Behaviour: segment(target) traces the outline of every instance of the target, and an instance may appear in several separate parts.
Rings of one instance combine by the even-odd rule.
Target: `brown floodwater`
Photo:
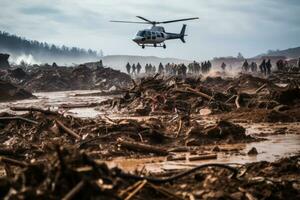
[[[78,108],[64,109],[59,107],[64,104],[81,105],[87,103],[99,103],[111,97],[109,96],[76,96],[76,94],[85,94],[89,93],[102,92],[98,90],[77,90],[73,91],[51,92],[47,92],[33,93],[38,99],[30,99],[7,102],[0,103],[0,112],[5,112],[14,113],[8,107],[15,106],[35,106],[43,108],[49,108],[55,110],[59,109],[59,112],[69,115],[85,118],[89,117],[93,118],[100,114],[100,112],[95,110],[96,109],[92,107],[82,108]]]
[[[159,172],[178,169],[187,168],[206,163],[236,163],[240,164],[261,161],[274,161],[280,158],[297,154],[300,150],[300,123],[238,123],[247,129],[246,133],[252,135],[265,138],[265,141],[243,144],[219,145],[220,148],[231,149],[237,149],[238,151],[234,152],[230,151],[226,153],[222,152],[217,153],[217,159],[194,161],[182,160],[184,161],[167,161],[165,157],[154,157],[134,159],[116,158],[114,160],[107,162],[110,166],[117,166],[127,171],[141,170],[142,169],[152,172]],[[66,109],[58,108],[63,104],[76,104],[80,105],[86,103],[98,103],[112,97],[110,96],[103,96],[99,97],[95,96],[76,96],[76,94],[82,94],[100,92],[96,90],[92,91],[88,90],[89,91],[71,91],[34,93],[39,98],[33,99],[16,101],[0,103],[0,112],[13,112],[9,110],[9,106],[37,106],[43,108],[49,108],[54,110],[59,109],[59,112],[69,115],[85,118],[94,118],[101,114],[111,114],[101,112],[92,107],[84,108],[78,108]],[[257,148],[258,154],[255,156],[250,156],[246,153],[253,147]],[[211,124],[215,121],[209,118],[198,122],[203,124]],[[125,118],[129,116],[123,116],[111,115],[112,118]],[[190,153],[177,153],[176,156],[186,155],[188,157]],[[281,134],[274,134],[277,130],[281,130]]]
[[[180,169],[184,169],[207,163],[240,164],[262,161],[267,161],[271,162],[281,158],[291,156],[299,153],[300,149],[300,135],[292,134],[285,135],[273,135],[265,137],[267,140],[260,142],[256,142],[244,144],[223,145],[219,145],[220,148],[229,149],[236,149],[240,151],[233,153],[227,153],[221,152],[217,153],[217,159],[213,159],[197,161],[191,161],[187,160],[179,161],[167,161],[165,157],[154,157],[133,159],[117,158],[111,161],[107,162],[110,166],[117,166],[127,171],[131,172],[136,170],[139,171],[143,169],[149,172],[162,172],[172,170]],[[247,152],[253,147],[257,148],[258,154],[256,155],[248,155]],[[190,153],[185,153],[188,158]],[[179,155],[184,155],[184,153],[180,153]],[[211,151],[206,153],[211,154]]]

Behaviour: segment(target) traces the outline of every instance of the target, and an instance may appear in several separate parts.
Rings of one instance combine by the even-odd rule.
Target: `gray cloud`
[[[126,54],[149,55],[195,59],[204,59],[216,56],[235,55],[240,51],[247,56],[252,56],[270,49],[280,49],[300,45],[299,37],[300,33],[300,19],[299,15],[300,1],[296,0],[245,0],[241,1],[231,0],[166,0],[162,1],[158,0],[88,0],[84,1],[74,0],[54,0],[50,1],[38,0],[0,0],[4,8],[0,13],[0,29],[32,39],[50,42],[61,45],[63,44],[88,48],[101,49],[110,54]],[[155,20],[165,20],[185,17],[198,16],[201,20],[188,22],[188,34],[187,43],[183,44],[179,41],[173,41],[167,42],[168,50],[158,49],[150,49],[142,50],[130,40],[139,29],[144,29],[148,26],[109,23],[110,19],[123,20],[135,20],[137,14]],[[168,31],[178,32],[183,23],[165,25]]]

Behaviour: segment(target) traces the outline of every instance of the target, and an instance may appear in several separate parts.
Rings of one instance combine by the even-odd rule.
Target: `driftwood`
[[[98,103],[84,103],[80,104],[63,104],[58,107],[61,108],[68,109],[77,108],[84,108],[95,107],[99,105]]]
[[[179,121],[179,125],[176,135],[176,139],[178,137],[181,132],[183,124],[183,120],[181,118]]]
[[[123,200],[129,200],[143,188],[147,182],[147,180],[142,180],[144,181],[140,181],[136,188]]]
[[[228,100],[227,99],[225,103],[228,103],[235,98],[236,98],[237,95],[232,95]]]
[[[204,160],[214,159],[217,159],[217,154],[209,154],[205,155],[201,155],[193,156],[189,157],[190,162],[191,161]]]
[[[157,147],[155,146],[145,144],[136,142],[132,142],[121,140],[118,141],[118,142],[121,147],[124,148],[135,151],[138,151],[148,153],[154,153],[160,155],[168,155],[169,153],[166,149]]]
[[[208,100],[213,100],[213,97],[206,94],[202,92],[196,90],[189,87],[186,88],[186,89],[194,94],[204,98]]]
[[[40,112],[45,114],[54,115],[59,115],[59,113],[53,111],[41,109],[42,108],[30,107],[11,107],[9,108],[13,111],[25,111],[36,112]]]
[[[268,85],[266,84],[264,84],[256,90],[255,93],[256,95],[258,93]]]
[[[25,162],[19,161],[14,159],[2,156],[0,158],[0,162],[3,162],[4,163],[13,165],[21,167],[26,167],[29,165]]]
[[[85,184],[85,181],[81,180],[83,181],[81,181],[71,190],[61,199],[64,200],[70,200],[74,198],[77,193],[81,191]]]
[[[29,123],[36,124],[36,125],[40,123],[39,122],[32,120],[22,117],[18,116],[13,116],[15,117],[0,117],[0,121],[3,120],[21,120]]]
[[[163,187],[154,185],[155,184],[149,183],[148,184],[148,185],[157,191],[168,197],[170,199],[184,200],[184,198],[177,196],[174,191],[170,191],[167,189]]]
[[[64,125],[61,121],[57,120],[55,120],[55,122],[59,128],[60,128],[70,135],[74,137],[78,140],[81,140],[81,137],[76,133],[72,130]]]
[[[210,163],[206,164],[200,165],[186,171],[180,172],[179,173],[169,177],[165,178],[160,178],[145,176],[138,176],[138,175],[121,172],[120,172],[116,175],[122,178],[124,178],[138,180],[146,180],[149,182],[153,183],[162,184],[175,181],[182,178],[187,176],[200,170],[204,168],[211,167],[217,167],[226,169],[232,172],[233,173],[232,177],[235,178],[237,177],[238,171],[237,169],[228,165],[216,163]]]
[[[239,103],[240,98],[240,94],[239,93],[236,97],[235,102],[237,109],[239,109],[241,107]]]

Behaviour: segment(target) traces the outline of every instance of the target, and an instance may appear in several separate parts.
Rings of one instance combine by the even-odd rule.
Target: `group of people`
[[[153,74],[157,73],[162,74],[177,75],[181,75],[186,76],[187,73],[194,74],[201,74],[199,73],[205,74],[209,72],[212,68],[212,64],[210,61],[206,61],[199,63],[195,61],[191,63],[187,66],[184,64],[179,64],[169,63],[164,66],[161,62],[157,68],[151,64],[146,64],[144,68],[146,74]],[[259,69],[259,72],[265,75],[270,75],[272,70],[272,64],[270,59],[263,59],[259,65],[253,61],[250,63],[246,59],[242,65],[242,71],[247,73],[248,72],[257,73]],[[131,64],[127,63],[126,68],[128,74],[134,74],[132,75],[140,74],[142,67],[140,63],[129,65]],[[276,65],[278,70],[285,70],[289,63],[285,60],[277,60]],[[224,61],[221,65],[221,70],[225,71],[227,67]],[[300,70],[300,57],[297,61],[297,66]],[[230,69],[232,68],[230,64]]]
[[[192,74],[201,74],[199,73],[205,74],[209,72],[211,70],[212,66],[212,65],[210,61],[206,61],[199,63],[195,61],[194,62],[189,64],[188,67],[188,72]]]
[[[169,63],[164,66],[161,62],[158,67],[158,68],[155,66],[151,64],[146,64],[144,68],[145,68],[145,73],[148,74],[153,74],[157,73],[162,74],[177,75],[181,75],[186,76],[187,73],[196,74],[200,74],[200,73],[204,74],[209,72],[211,70],[212,66],[211,62],[209,61],[202,62],[201,64],[195,61],[187,66],[184,64],[179,64]],[[141,73],[142,65],[141,67],[140,63],[129,65],[131,64],[127,63],[126,68],[127,73],[130,74],[136,75]]]
[[[260,72],[264,74],[265,75],[269,75],[271,74],[271,70],[272,66],[271,61],[269,58],[267,62],[266,59],[263,59],[262,63],[259,65]]]
[[[259,66],[259,69],[262,74],[266,75],[270,75],[271,73],[272,66],[271,61],[269,58],[266,62],[266,59],[263,59],[263,60]],[[245,60],[242,66],[242,70],[243,72],[247,72],[250,71],[255,73],[256,72],[258,67],[256,62],[251,62],[251,64],[249,64],[247,60]]]
[[[135,75],[140,73],[141,71],[142,65],[141,67],[140,63],[137,63],[137,65],[133,64],[134,65],[130,65],[128,62],[126,65],[126,69],[128,74],[135,74]]]
[[[271,61],[269,58],[266,62],[266,59],[263,59],[260,65],[258,66],[256,62],[254,62],[254,61],[249,64],[250,63],[246,60],[243,62],[242,67],[242,71],[247,73],[248,72],[256,73],[259,67],[260,72],[265,75],[267,75],[271,74],[272,64],[271,65]],[[221,65],[221,69],[225,71],[227,66],[224,62]]]

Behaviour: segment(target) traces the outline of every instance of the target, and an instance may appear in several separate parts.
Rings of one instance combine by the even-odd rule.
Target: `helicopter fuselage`
[[[183,43],[184,42],[183,37],[185,36],[184,34],[186,25],[184,25],[182,30],[181,33],[177,34],[178,33],[167,33],[163,27],[158,26],[154,26],[150,29],[148,29],[140,30],[133,39],[133,41],[143,48],[146,46],[161,47],[166,48],[166,45],[163,43],[167,40],[176,39],[182,39]]]
[[[150,24],[153,26],[149,29],[146,29],[139,31],[133,39],[133,41],[143,48],[145,48],[145,46],[154,47],[161,47],[166,48],[164,41],[174,39],[179,39],[184,43],[185,43],[185,39],[183,38],[187,35],[185,35],[186,25],[184,24],[179,34],[175,33],[167,33],[164,28],[164,27],[160,26],[156,26],[156,25],[161,24],[165,24],[184,21],[199,19],[198,17],[186,18],[173,20],[161,21],[152,21],[143,17],[139,16],[135,16],[138,18],[144,21],[143,22],[125,21],[115,20],[111,20],[111,22],[123,23],[138,24]]]

